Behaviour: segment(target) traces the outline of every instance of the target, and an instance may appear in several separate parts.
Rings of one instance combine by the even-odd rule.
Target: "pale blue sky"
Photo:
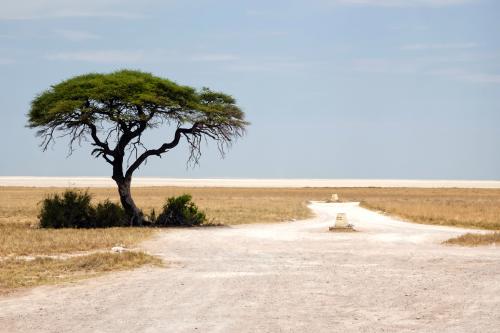
[[[63,138],[49,151],[41,153],[33,131],[24,127],[30,101],[37,93],[66,78],[88,72],[106,72],[123,68],[141,69],[195,87],[206,86],[232,94],[238,101],[252,123],[246,136],[235,144],[224,160],[220,159],[213,144],[206,148],[199,167],[186,169],[186,149],[178,149],[161,159],[153,158],[136,175],[170,177],[354,178],[397,178],[500,179],[500,2],[495,0],[412,0],[200,1],[36,0],[0,1],[0,128],[1,150],[0,175],[73,176],[108,176],[111,172],[106,162],[90,158],[87,144],[67,159],[67,142]],[[152,140],[161,140],[163,133],[154,133]],[[170,137],[167,128],[163,136]]]

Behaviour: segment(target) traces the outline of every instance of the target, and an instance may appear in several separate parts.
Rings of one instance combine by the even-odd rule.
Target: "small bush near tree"
[[[180,196],[168,198],[166,203],[163,207],[162,211],[154,222],[156,226],[185,226],[187,227],[200,225],[207,220],[204,212],[200,211],[196,205],[191,200],[192,196],[188,194],[185,194]]]
[[[45,228],[99,228],[131,226],[130,221],[130,217],[121,206],[108,200],[98,203],[95,207],[91,202],[91,195],[87,192],[67,190],[62,194],[52,194],[42,201],[42,207],[39,215],[40,227]],[[200,225],[206,221],[206,215],[191,201],[192,197],[188,193],[180,196],[168,198],[159,215],[153,210],[149,216],[149,221],[144,220],[143,226],[182,226],[187,227]]]
[[[95,222],[95,227],[99,228],[110,227],[118,227],[127,226],[128,224],[126,212],[124,210],[121,206],[106,199],[103,203],[98,203],[95,209],[95,214],[94,218]]]
[[[51,195],[42,201],[42,207],[39,215],[40,225],[43,228],[90,228],[94,221],[94,210],[91,204],[91,196],[86,192],[78,192],[67,190],[62,195],[58,194]]]
[[[57,194],[51,195],[42,201],[42,207],[39,215],[40,227],[45,228],[99,228],[123,226],[127,225],[127,217],[125,212],[122,207],[107,200],[94,207],[91,203],[91,195],[87,192],[83,192],[68,190],[61,195]]]

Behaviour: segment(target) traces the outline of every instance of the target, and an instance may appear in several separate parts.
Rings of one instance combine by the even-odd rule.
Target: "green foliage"
[[[67,190],[62,195],[56,194],[48,197],[42,201],[42,207],[39,215],[40,227],[45,228],[99,228],[125,226],[127,225],[127,217],[124,210],[118,205],[107,200],[102,203],[98,203],[95,207],[91,204],[91,196],[86,192],[82,192]]]
[[[188,193],[177,197],[171,197],[167,199],[167,203],[163,206],[163,210],[154,223],[156,226],[196,226],[201,224],[206,221],[206,215],[191,201],[192,197]]]
[[[94,223],[94,209],[91,204],[91,196],[86,192],[82,193],[74,191],[67,190],[62,195],[56,194],[48,197],[42,201],[42,207],[39,215],[40,225],[43,228],[90,228]]]
[[[53,86],[36,97],[32,102],[28,117],[28,126],[34,128],[38,126],[43,133],[45,125],[63,131],[102,121],[108,121],[114,123],[122,122],[127,125],[138,124],[138,122],[146,122],[148,127],[156,127],[162,119],[180,124],[189,123],[197,123],[209,126],[230,126],[237,130],[242,130],[248,122],[244,122],[244,113],[236,106],[235,101],[231,96],[204,88],[199,91],[187,86],[183,86],[167,79],[154,76],[152,74],[133,70],[122,70],[106,74],[94,73],[74,77]]]
[[[119,205],[108,200],[103,201],[105,202],[98,203],[95,209],[95,214],[94,218],[95,224],[93,227],[99,228],[112,227],[129,226],[127,216],[123,208]]]

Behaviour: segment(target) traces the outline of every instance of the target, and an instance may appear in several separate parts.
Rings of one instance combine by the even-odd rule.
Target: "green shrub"
[[[107,200],[102,203],[98,203],[95,207],[91,204],[91,195],[87,192],[83,192],[67,190],[62,195],[56,194],[50,196],[42,201],[42,207],[39,215],[40,227],[45,228],[103,228],[110,227],[127,226],[127,215],[121,206]]]
[[[80,192],[68,190],[61,195],[57,194],[48,197],[42,201],[42,207],[39,215],[40,225],[43,228],[90,228],[94,223],[94,209],[91,204],[91,196],[86,192]]]
[[[194,226],[201,225],[206,219],[205,214],[191,201],[192,197],[188,193],[180,196],[168,198],[166,203],[163,207],[162,212],[154,222],[156,226]]]
[[[98,203],[95,209],[95,215],[94,217],[95,223],[94,227],[100,228],[111,227],[120,227],[129,225],[127,215],[124,210],[121,206],[106,199],[103,203]]]

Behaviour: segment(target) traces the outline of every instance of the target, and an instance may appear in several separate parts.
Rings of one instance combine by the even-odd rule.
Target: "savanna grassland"
[[[147,254],[143,252],[131,252],[113,253],[106,252],[70,257],[66,259],[62,259],[46,257],[38,257],[31,260],[21,260],[13,258],[7,259],[0,261],[0,294],[5,293],[17,288],[26,287],[70,281],[96,276],[106,272],[133,269],[145,265],[164,266],[159,258]]]
[[[133,254],[121,254],[95,253],[119,244],[131,248],[153,235],[157,229],[147,228],[68,229],[38,229],[38,214],[41,201],[50,194],[64,191],[64,188],[0,187],[0,260],[3,260],[0,269],[0,292],[15,288],[77,279],[112,270],[137,267],[146,264],[159,264],[155,257],[143,253]],[[147,214],[153,210],[160,211],[167,197],[190,193],[198,206],[206,212],[210,223],[224,224],[228,225],[235,224],[259,222],[276,222],[310,217],[311,213],[306,206],[309,199],[327,199],[332,192],[324,189],[316,190],[306,190],[260,189],[151,187],[133,189],[133,194],[137,204]],[[88,188],[95,202],[109,199],[118,203],[118,197],[115,188]],[[73,253],[82,251],[91,251],[86,255],[63,260],[56,258],[42,258],[38,256]],[[39,257],[31,262],[17,256]]]
[[[137,205],[147,214],[153,209],[159,213],[167,197],[190,193],[194,202],[206,213],[210,223],[230,225],[248,223],[277,222],[312,217],[307,205],[308,200],[328,200],[332,193],[338,193],[342,201],[360,201],[363,206],[418,223],[446,225],[493,230],[500,230],[500,189],[428,189],[406,188],[211,188],[139,187],[132,190]],[[0,187],[0,261],[0,291],[18,287],[35,285],[91,276],[111,270],[132,268],[147,264],[159,264],[157,259],[144,253],[120,255],[105,253],[95,253],[119,244],[131,248],[154,235],[156,229],[146,228],[69,229],[37,229],[39,204],[49,193],[62,192],[65,188]],[[450,240],[449,243],[464,245],[500,244],[499,233],[481,236],[465,236],[460,239]],[[95,202],[108,199],[119,202],[115,188],[89,188]],[[38,258],[32,261],[16,258],[22,256],[56,255],[91,250],[86,256],[63,260],[51,258]]]
[[[461,227],[494,230],[500,230],[500,189],[418,189],[414,188],[396,189],[390,189],[372,188],[374,189],[359,190],[349,193],[349,197],[358,199],[364,207],[380,211],[419,223],[456,226]]]
[[[426,189],[408,188],[392,189],[371,188],[365,189],[347,190],[344,196],[360,201],[362,206],[374,210],[381,211],[387,214],[399,217],[408,221],[420,223],[492,230],[497,232],[481,235],[475,234],[468,234],[448,240],[446,244],[454,245],[477,246],[491,244],[500,245],[500,199],[500,189]]]

